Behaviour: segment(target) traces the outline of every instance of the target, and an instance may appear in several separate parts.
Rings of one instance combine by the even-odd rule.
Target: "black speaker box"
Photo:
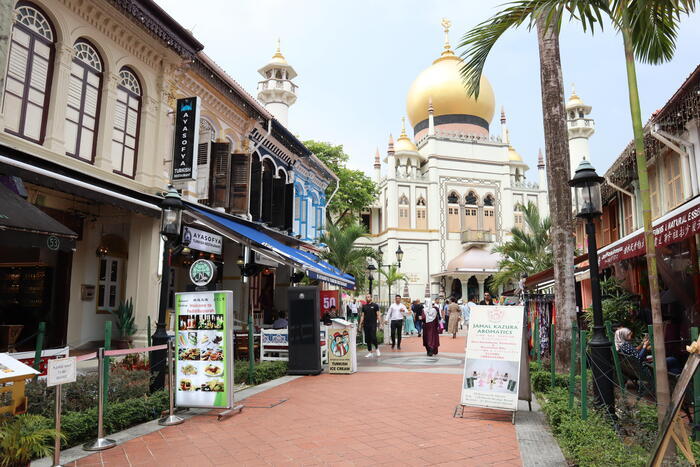
[[[289,287],[288,292],[288,350],[289,354],[288,375],[316,375],[322,372],[320,346],[320,296],[318,287]]]

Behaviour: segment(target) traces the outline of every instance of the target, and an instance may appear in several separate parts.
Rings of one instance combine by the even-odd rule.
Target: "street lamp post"
[[[591,287],[593,314],[593,334],[589,344],[593,374],[599,403],[603,405],[612,416],[615,412],[614,403],[613,370],[611,348],[611,344],[605,333],[602,308],[595,227],[594,219],[602,214],[602,203],[600,189],[600,184],[604,179],[597,174],[590,162],[584,159],[579,165],[572,180],[568,184],[574,188],[574,195],[576,216],[586,220],[586,229]]]
[[[374,265],[370,263],[367,267],[368,274],[369,288],[369,295],[373,297],[373,280],[374,282],[373,271],[377,270],[376,269]]]
[[[404,253],[399,244],[399,246],[395,252],[397,263],[396,265],[399,270],[403,259]],[[381,247],[378,247],[378,268],[381,273],[381,268],[385,267],[390,268],[395,265],[384,265],[381,260],[382,256],[382,251]],[[392,299],[391,294],[391,283],[388,283],[388,299],[390,303]],[[378,299],[381,300],[381,294]],[[378,284],[378,291],[379,289],[379,283]]]
[[[160,233],[164,241],[162,261],[161,284],[158,316],[155,333],[151,336],[153,345],[162,345],[168,343],[168,336],[165,325],[168,294],[168,272],[170,265],[170,259],[171,251],[177,244],[180,234],[183,204],[179,193],[171,184],[161,204],[162,213]],[[149,353],[151,380],[150,389],[151,393],[164,389],[166,360],[166,350],[156,350]]]

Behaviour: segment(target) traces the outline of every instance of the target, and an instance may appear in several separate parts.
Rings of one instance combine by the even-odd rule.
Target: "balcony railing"
[[[483,244],[493,243],[495,240],[495,233],[489,230],[466,230],[461,232],[461,243],[464,244],[468,243]]]

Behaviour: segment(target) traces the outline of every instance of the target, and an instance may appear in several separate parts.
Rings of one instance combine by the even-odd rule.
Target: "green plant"
[[[53,442],[57,432],[46,425],[44,418],[36,415],[21,415],[14,417],[9,417],[0,423],[0,466],[5,467],[26,465],[33,459],[50,455],[53,451]]]
[[[133,336],[137,331],[137,327],[135,324],[135,319],[133,305],[133,301],[130,297],[127,301],[121,301],[116,311],[110,311],[116,318],[116,325],[120,331],[122,339],[127,339]]]
[[[241,361],[243,360],[234,362],[234,382],[237,384],[243,383],[251,385],[257,385],[286,375],[288,365],[286,361],[262,361],[256,363],[252,383],[248,377],[248,361]]]
[[[602,299],[603,317],[605,321],[609,321],[614,325],[619,324],[632,330],[636,336],[640,337],[645,330],[645,324],[638,319],[635,313],[635,303],[634,296],[628,290],[624,288],[621,281],[614,277],[610,277],[601,281],[601,293]],[[588,325],[592,327],[593,319],[593,315],[592,308],[587,308],[584,313],[584,318]]]

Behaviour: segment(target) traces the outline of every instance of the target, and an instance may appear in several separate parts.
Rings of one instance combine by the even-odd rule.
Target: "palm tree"
[[[564,371],[568,368],[570,360],[571,323],[576,319],[576,307],[574,265],[575,240],[572,215],[571,190],[567,183],[571,174],[568,141],[568,134],[564,104],[564,92],[559,49],[558,30],[547,28],[543,21],[537,22],[545,144],[549,210],[551,218],[551,238],[553,250],[557,252],[553,259],[554,273],[555,302],[560,317],[557,321],[555,331],[560,350],[556,353],[556,366],[559,371]],[[462,72],[468,91],[478,97],[481,74],[490,50],[504,32],[528,22],[530,28],[539,15],[538,4],[558,3],[556,1],[514,1],[505,9],[465,34],[459,47],[466,50],[462,55],[465,60]]]
[[[665,348],[658,282],[655,246],[651,220],[651,206],[645,148],[635,64],[635,57],[645,63],[660,64],[670,60],[674,55],[678,30],[681,16],[691,14],[696,8],[696,0],[517,0],[507,8],[465,35],[465,43],[473,47],[474,52],[469,54],[471,60],[464,72],[471,85],[470,90],[478,92],[478,80],[489,51],[505,30],[528,22],[530,28],[534,22],[555,34],[567,9],[571,19],[579,21],[584,30],[594,31],[596,24],[602,28],[602,18],[607,16],[614,28],[622,34],[627,72],[630,110],[634,137],[638,177],[640,186],[649,288],[654,334],[654,360],[656,364],[656,394],[659,407],[658,419],[661,424],[670,400],[665,354]],[[545,115],[549,108],[544,104]],[[489,25],[493,25],[493,30],[489,30]]]
[[[397,265],[389,265],[386,270],[384,269],[380,269],[380,274],[385,277],[385,282],[388,287],[389,293],[389,299],[390,303],[393,300],[391,296],[391,289],[392,285],[401,281],[407,281],[407,276],[403,273],[399,272]]]
[[[321,251],[320,256],[321,258],[345,273],[353,275],[356,280],[356,286],[358,290],[364,289],[366,267],[368,258],[376,258],[376,253],[372,248],[366,247],[357,247],[354,242],[368,233],[362,225],[356,223],[352,223],[341,226],[328,223],[326,231],[320,236],[320,242],[326,245],[325,249]]]
[[[518,281],[521,276],[533,274],[551,268],[553,264],[553,259],[550,233],[551,223],[549,217],[541,217],[537,205],[528,202],[528,206],[521,206],[525,228],[515,227],[511,229],[512,239],[492,249],[503,257],[499,262],[499,271],[493,278],[493,286],[505,286]]]

